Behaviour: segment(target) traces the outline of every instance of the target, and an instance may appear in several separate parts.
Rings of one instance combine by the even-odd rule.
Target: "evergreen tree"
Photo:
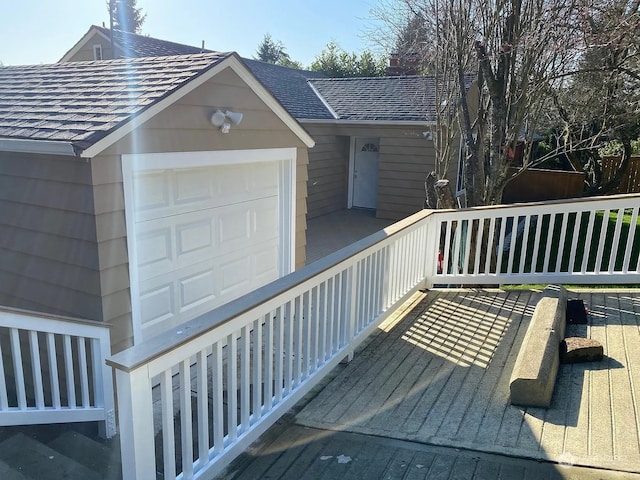
[[[107,5],[110,15],[112,29],[133,33],[141,33],[141,28],[146,18],[146,14],[143,13],[141,8],[137,8],[137,0],[108,0]]]

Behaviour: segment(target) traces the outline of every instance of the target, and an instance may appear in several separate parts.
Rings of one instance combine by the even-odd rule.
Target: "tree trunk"
[[[430,172],[425,180],[425,198],[424,209],[437,209],[437,202],[438,198],[437,193],[435,187],[437,180],[437,176],[435,172]]]

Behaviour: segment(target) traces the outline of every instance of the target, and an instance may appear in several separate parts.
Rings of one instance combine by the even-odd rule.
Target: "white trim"
[[[323,104],[330,112],[334,118],[334,119],[338,120],[339,116],[335,111],[329,104],[316,88],[310,80],[307,80],[307,83],[312,90],[320,100]]]
[[[419,126],[423,127],[428,126],[436,126],[436,121],[410,121],[388,120],[357,120],[325,119],[311,119],[297,118],[298,122],[305,124],[319,124],[342,125],[351,125],[355,126],[362,125],[372,125],[381,126],[385,125],[406,126]]]
[[[15,139],[7,138],[5,139],[0,139],[0,151],[16,152],[21,153],[50,154],[54,155],[77,156],[76,152],[71,142],[52,141],[48,140],[22,139]]]
[[[124,125],[106,136],[82,152],[82,156],[91,158],[97,156],[106,149],[163,110],[207,81],[226,68],[231,68],[249,87],[293,132],[307,147],[311,148],[315,145],[315,141],[304,129],[259,82],[234,53],[232,55],[224,59],[204,73],[194,78],[182,87],[174,91],[170,95],[154,104],[133,118]]]
[[[234,71],[253,91],[300,139],[309,148],[315,147],[315,141],[300,124],[260,82],[239,58],[236,53],[229,59],[231,67]]]
[[[218,151],[125,154],[121,156],[125,205],[125,218],[128,255],[132,317],[132,327],[135,345],[143,340],[140,309],[138,299],[140,295],[138,288],[139,282],[137,269],[132,267],[138,264],[135,232],[135,222],[133,180],[133,173],[147,170],[188,168],[210,166],[221,166],[235,164],[246,164],[276,161],[280,163],[279,193],[280,211],[280,255],[280,277],[295,270],[296,232],[296,172],[297,148],[275,148],[266,149]]]
[[[97,34],[104,38],[105,40],[109,41],[110,39],[106,36],[93,24],[88,31],[83,36],[57,63],[67,62],[86,44],[91,37],[92,34]]]
[[[356,137],[351,135],[350,139],[349,154],[348,181],[348,205],[347,205],[349,209],[353,207],[353,179],[354,173],[355,147],[355,143]]]
[[[94,44],[93,47],[93,57],[94,61],[100,61],[104,59],[102,45],[100,44]],[[99,52],[99,59],[97,53],[97,52]]]
[[[150,170],[177,168],[193,168],[197,167],[247,163],[272,162],[296,157],[296,147],[284,148],[207,151],[128,154],[122,154],[123,162],[135,162],[135,172]],[[176,155],[180,155],[180,161],[176,162]]]

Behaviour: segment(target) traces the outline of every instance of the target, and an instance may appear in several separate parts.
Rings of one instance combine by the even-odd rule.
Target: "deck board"
[[[570,326],[568,333],[591,337],[603,343],[607,357],[603,363],[561,365],[550,409],[516,407],[509,404],[509,378],[521,343],[539,296],[537,292],[464,291],[430,292],[403,320],[388,331],[379,331],[369,345],[327,385],[331,400],[322,394],[309,402],[295,418],[298,423],[313,427],[354,432],[502,454],[629,471],[640,471],[640,450],[637,390],[640,384],[640,329],[638,325],[639,295],[604,292],[571,293],[572,297],[583,298],[591,312],[589,326]]]
[[[449,290],[415,294],[411,301],[393,315],[358,349],[352,363],[341,365],[284,420],[279,421],[260,442],[234,462],[224,479],[280,478],[297,480],[301,478],[338,479],[376,478],[442,480],[466,478],[487,479],[640,479],[640,428],[637,390],[640,386],[640,293],[595,291],[571,293],[571,298],[582,298],[590,311],[588,326],[568,325],[567,335],[595,338],[603,343],[607,357],[600,363],[561,365],[550,409],[513,407],[508,400],[509,380],[514,361],[540,294],[536,292],[502,292],[495,290]]]

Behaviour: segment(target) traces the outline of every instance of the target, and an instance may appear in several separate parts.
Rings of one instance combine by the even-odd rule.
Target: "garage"
[[[295,223],[291,210],[295,197],[295,149],[247,150],[123,155],[123,180],[127,207],[126,212],[128,238],[133,324],[135,341],[147,339],[239,297],[292,271],[294,267],[293,250]]]

